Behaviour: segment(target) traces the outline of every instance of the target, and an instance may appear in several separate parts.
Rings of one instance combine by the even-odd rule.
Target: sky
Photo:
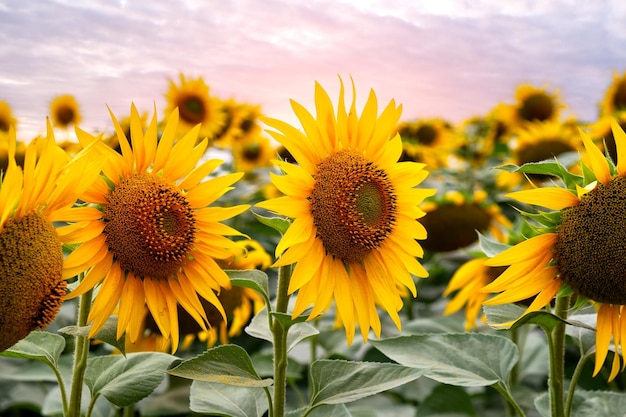
[[[514,103],[515,88],[525,82],[557,93],[567,108],[565,113],[591,122],[597,115],[597,107],[615,74],[626,72],[626,3],[621,0],[421,0],[328,0],[306,1],[282,0],[0,0],[0,99],[9,103],[18,121],[18,138],[27,140],[44,131],[51,100],[61,94],[73,94],[78,101],[83,116],[82,129],[94,132],[111,129],[107,106],[121,118],[127,116],[132,102],[141,110],[151,112],[155,105],[162,117],[169,80],[177,81],[180,73],[189,78],[203,77],[213,95],[261,106],[263,114],[298,125],[288,100],[293,99],[313,111],[314,81],[320,82],[336,103],[340,78],[355,80],[358,106],[363,104],[371,88],[377,93],[380,111],[392,99],[403,106],[402,120],[436,117],[455,123],[487,113],[499,102]]]

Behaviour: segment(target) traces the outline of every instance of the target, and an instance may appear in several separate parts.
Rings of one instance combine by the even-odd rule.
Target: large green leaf
[[[263,388],[255,388],[229,385],[212,382],[194,380],[191,386],[190,399],[190,407],[192,411],[211,415],[229,417],[262,417],[264,413],[268,410],[268,400]]]
[[[581,321],[577,321],[572,318],[565,320],[552,313],[545,311],[536,311],[523,315],[526,309],[514,304],[503,304],[505,305],[489,306],[483,307],[488,324],[493,328],[504,329],[514,329],[522,326],[526,324],[534,324],[539,326],[546,331],[551,331],[558,323],[563,323],[593,331],[592,327]]]
[[[214,382],[242,387],[266,387],[272,385],[272,379],[262,379],[257,373],[247,352],[239,346],[235,345],[221,345],[208,350],[204,353],[193,358],[181,362],[168,371],[169,374],[188,379],[210,382]]]
[[[424,371],[424,375],[442,383],[460,386],[487,386],[499,383],[505,387],[511,370],[519,358],[518,350],[515,344],[507,338],[496,335],[477,333],[465,333],[463,334],[438,334],[403,336],[377,341],[371,341],[372,345],[391,359],[402,365],[415,368]]]
[[[120,355],[114,355],[94,357],[89,359],[87,369],[85,373],[85,383],[89,388],[93,397],[101,395],[117,406],[122,407],[133,404],[151,394],[164,378],[166,369],[175,358],[171,355],[157,352],[142,352],[129,354],[125,357]]]
[[[613,417],[626,415],[626,393],[607,392],[597,391],[587,391],[584,393],[582,392],[577,394],[583,394],[584,400],[575,410],[573,413],[573,417]]]
[[[0,355],[8,357],[31,359],[45,362],[50,366],[56,368],[58,363],[59,358],[65,347],[65,340],[62,336],[44,331],[34,331],[11,347],[1,352]]]
[[[311,365],[312,395],[310,406],[314,407],[324,404],[337,404],[350,402],[385,391],[414,380],[424,374],[428,369],[417,369],[390,363],[360,362],[337,360],[318,360]]]
[[[232,285],[249,288],[254,290],[262,296],[265,301],[266,305],[270,303],[269,292],[268,277],[265,272],[255,269],[249,270],[226,270],[226,272],[230,278]]]

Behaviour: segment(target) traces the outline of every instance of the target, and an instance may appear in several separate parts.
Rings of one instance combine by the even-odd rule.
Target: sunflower
[[[277,154],[269,139],[259,135],[236,141],[233,145],[232,150],[235,171],[250,172],[256,169],[271,166],[271,160],[275,158]]]
[[[247,205],[228,207],[209,207],[241,178],[242,174],[232,173],[202,181],[223,161],[209,160],[197,165],[207,148],[206,139],[196,145],[199,125],[175,143],[179,112],[172,112],[158,142],[156,110],[146,131],[142,131],[142,120],[133,104],[131,108],[131,146],[115,116],[111,114],[122,152],[118,154],[96,137],[77,129],[78,140],[85,144],[98,142],[100,152],[108,156],[109,162],[103,171],[104,176],[81,198],[91,206],[82,207],[76,218],[83,221],[73,230],[77,235],[85,236],[85,242],[68,255],[69,275],[87,271],[83,279],[69,297],[75,297],[101,284],[87,320],[93,323],[89,333],[90,338],[98,332],[119,303],[117,339],[125,333],[132,343],[138,339],[146,309],[152,314],[161,334],[171,341],[172,351],[177,349],[179,340],[177,305],[181,305],[204,329],[207,325],[207,318],[198,295],[214,305],[225,318],[225,313],[215,293],[222,288],[230,288],[230,279],[214,260],[230,257],[237,247],[227,236],[242,234],[221,222],[247,210]]]
[[[455,271],[443,293],[444,297],[454,294],[447,304],[444,310],[444,315],[450,315],[459,311],[465,306],[465,331],[471,331],[475,326],[482,307],[483,302],[487,299],[488,294],[482,291],[483,287],[490,283],[503,271],[501,267],[491,267],[484,265],[486,257],[481,257],[468,260]],[[484,322],[485,318],[483,314],[480,321]]]
[[[58,233],[54,222],[61,221],[77,200],[78,194],[96,179],[102,164],[88,162],[84,152],[72,160],[56,145],[51,124],[47,122],[47,136],[30,142],[26,149],[22,172],[15,160],[16,144],[15,129],[11,126],[9,133],[8,165],[3,175],[0,195],[0,351],[5,350],[26,336],[33,330],[45,327],[53,321],[61,306],[66,292],[67,283],[63,278],[68,266],[64,264],[62,244],[67,243],[67,237]]]
[[[0,138],[4,134],[8,134],[11,127],[15,129],[17,124],[17,120],[13,117],[12,108],[8,103],[4,101],[0,101]]]
[[[402,159],[412,161],[425,163],[429,168],[433,169],[448,166],[447,159],[458,147],[461,144],[450,123],[440,118],[433,118],[431,119],[420,119],[399,123],[397,127],[397,132],[402,138],[404,152]]]
[[[489,200],[487,194],[484,190],[478,190],[470,195],[455,190],[444,193],[441,197],[429,199],[419,207],[427,214],[420,220],[427,232],[427,238],[420,244],[425,250],[435,252],[448,252],[467,247],[478,241],[478,232],[489,232],[500,241],[504,241],[504,234],[502,229],[510,229],[512,226],[511,222],[502,212],[499,205]]]
[[[608,153],[613,161],[617,163],[617,156],[615,140],[612,130],[611,125],[615,120],[622,129],[626,129],[626,110],[615,111],[612,116],[605,116],[600,118],[589,126],[590,131],[589,134],[593,141],[603,153]]]
[[[514,302],[535,296],[526,313],[546,307],[562,287],[568,287],[577,295],[590,301],[597,309],[596,342],[596,361],[594,375],[601,369],[607,355],[611,337],[617,349],[626,347],[626,338],[621,335],[626,327],[626,290],[623,260],[626,256],[623,220],[626,216],[624,197],[626,190],[626,155],[626,133],[614,122],[612,126],[619,161],[617,166],[596,147],[586,133],[581,133],[588,156],[589,167],[581,160],[582,177],[562,169],[564,182],[568,188],[556,187],[535,188],[511,193],[506,196],[521,202],[547,208],[548,212],[542,212],[532,217],[539,220],[543,227],[536,230],[536,235],[509,248],[485,262],[486,266],[507,266],[506,271],[482,290],[499,294],[485,301],[483,305],[494,305]],[[616,353],[609,379],[614,379],[619,370],[620,356]]]
[[[515,92],[515,101],[514,110],[510,124],[514,126],[520,126],[528,122],[543,122],[550,121],[554,122],[559,120],[561,110],[565,107],[561,102],[560,96],[558,90],[552,93],[545,88],[539,88],[529,84],[523,84],[518,86]]]
[[[551,122],[532,122],[518,128],[512,133],[513,137],[510,143],[511,157],[507,162],[520,166],[524,164],[549,160],[567,153],[577,153],[582,150],[582,143],[575,124],[571,123]],[[512,173],[504,171],[497,175],[496,182],[499,187],[509,190],[524,183],[524,176],[519,173]],[[553,177],[543,174],[527,174],[528,178],[535,184],[540,184]]]
[[[355,107],[356,91],[353,83],[353,97],[351,107],[346,110],[342,80],[336,115],[330,97],[319,84],[315,83],[316,118],[298,103],[292,100],[292,107],[305,133],[277,119],[264,119],[265,124],[277,130],[268,132],[292,154],[298,165],[276,160],[275,163],[286,175],[271,174],[272,183],[286,195],[256,204],[262,208],[295,219],[276,247],[276,267],[296,264],[288,288],[290,294],[299,290],[292,315],[297,317],[313,304],[309,319],[316,317],[328,309],[334,300],[349,343],[353,340],[357,323],[366,342],[370,327],[379,338],[382,325],[375,306],[383,307],[399,329],[401,325],[398,312],[403,305],[398,285],[408,287],[415,298],[416,289],[412,274],[424,278],[429,274],[416,259],[424,254],[417,240],[426,238],[426,230],[416,219],[424,215],[417,205],[436,191],[414,188],[428,176],[423,164],[414,162],[398,162],[402,152],[402,139],[394,131],[402,111],[392,100],[379,116],[376,94],[371,90],[360,118]]]
[[[78,125],[82,119],[78,103],[73,95],[60,95],[53,99],[50,105],[50,110],[53,126],[67,129],[71,125]]]
[[[121,149],[117,133],[115,132],[103,138],[103,142],[117,152],[121,154]],[[128,139],[128,143],[132,146],[131,130],[130,128],[131,124],[131,120],[130,115],[119,120],[119,124],[121,127],[125,137]],[[148,112],[141,112],[141,131],[145,130],[148,120]]]
[[[165,113],[166,117],[172,113],[176,108],[179,113],[180,121],[178,126],[180,135],[184,135],[197,125],[201,126],[198,134],[200,139],[206,138],[212,142],[224,128],[227,122],[227,114],[223,109],[223,105],[222,100],[215,96],[209,95],[209,87],[202,77],[187,80],[181,72],[180,77],[180,84],[176,84],[173,80],[170,80],[169,89],[165,96],[167,101],[167,107]]]
[[[600,113],[600,117],[607,116],[611,116],[616,112],[626,110],[626,71],[621,75],[616,71],[613,72],[613,81],[606,91],[603,99],[599,105]]]

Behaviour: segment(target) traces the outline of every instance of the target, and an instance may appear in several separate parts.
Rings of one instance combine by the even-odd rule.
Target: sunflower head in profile
[[[26,149],[22,171],[15,160],[16,145],[15,130],[11,127],[9,134],[8,166],[3,173],[0,191],[0,351],[5,350],[26,336],[33,330],[45,327],[53,321],[63,302],[67,285],[63,277],[66,268],[62,245],[68,242],[68,237],[57,232],[55,222],[61,221],[75,203],[79,193],[98,176],[101,164],[91,164],[84,158],[85,152],[71,160],[55,143],[52,127],[48,121],[46,136],[30,142]]]
[[[511,158],[506,162],[519,166],[530,163],[551,160],[559,156],[563,157],[566,153],[576,154],[584,148],[575,124],[570,122],[533,122],[516,129],[512,134],[513,138],[510,143]],[[503,171],[497,175],[496,183],[502,188],[509,190],[519,186],[531,186],[522,174]],[[554,177],[546,174],[526,174],[533,184],[539,185]]]
[[[184,135],[197,125],[201,125],[198,134],[199,139],[205,138],[212,142],[224,128],[227,122],[227,114],[223,109],[223,104],[221,99],[215,96],[209,95],[209,87],[202,77],[191,79],[186,78],[181,72],[180,77],[180,83],[178,84],[172,80],[169,81],[169,88],[165,96],[167,101],[167,105],[164,116],[168,117],[175,109],[179,114],[179,135]]]
[[[512,115],[511,125],[515,126],[519,126],[529,122],[536,122],[557,121],[564,106],[561,102],[560,96],[558,91],[550,92],[545,88],[540,88],[530,84],[522,84],[517,87],[515,93],[515,100],[514,111]]]
[[[5,101],[0,101],[0,141],[3,135],[8,135],[10,128],[16,129],[17,119],[13,116],[13,112],[11,106]]]
[[[216,294],[222,288],[230,288],[230,279],[215,260],[230,257],[238,248],[227,236],[242,234],[222,222],[245,211],[246,205],[227,207],[212,206],[243,174],[235,173],[218,176],[211,173],[223,162],[213,159],[200,162],[207,146],[206,139],[197,144],[198,125],[177,141],[178,111],[172,112],[158,141],[156,111],[144,132],[139,114],[133,104],[131,108],[130,125],[132,148],[115,116],[111,114],[121,148],[121,155],[106,145],[99,139],[79,129],[76,133],[82,144],[97,142],[99,152],[109,157],[102,176],[80,199],[90,204],[80,208],[76,218],[81,221],[75,232],[85,241],[68,255],[69,275],[87,271],[80,283],[69,296],[75,297],[99,285],[99,290],[90,311],[89,320],[92,324],[90,337],[96,334],[116,308],[118,312],[117,338],[125,333],[132,343],[138,339],[146,309],[152,314],[161,333],[175,351],[178,347],[178,305],[186,310],[204,330],[208,327],[208,320],[200,299],[208,300],[225,318],[225,313]]]
[[[377,306],[386,311],[399,328],[401,324],[398,312],[402,306],[400,286],[408,287],[415,297],[416,291],[413,276],[426,277],[428,273],[417,260],[424,253],[418,242],[426,237],[426,229],[416,220],[425,214],[417,206],[427,197],[434,194],[435,190],[415,188],[428,176],[423,164],[410,161],[398,162],[402,152],[402,139],[395,132],[402,109],[392,100],[379,115],[376,94],[371,90],[361,114],[357,115],[354,83],[352,104],[346,108],[342,81],[336,113],[329,96],[319,84],[315,84],[315,116],[294,100],[290,103],[302,126],[302,131],[282,121],[270,118],[262,120],[276,131],[268,132],[290,152],[296,163],[274,161],[285,175],[271,175],[272,181],[284,196],[262,202],[257,206],[294,219],[276,247],[277,260],[273,266],[287,266],[295,263],[288,289],[289,293],[298,292],[292,315],[299,315],[312,305],[309,318],[313,318],[329,309],[334,299],[337,314],[345,328],[348,342],[352,343],[357,323],[365,341],[371,328],[379,338],[381,329]]]
[[[504,239],[503,229],[508,229],[512,226],[511,222],[502,212],[498,204],[490,200],[487,193],[483,190],[478,190],[472,193],[454,191],[447,192],[427,200],[419,207],[427,214],[420,220],[427,232],[427,238],[420,244],[425,250],[433,252],[448,252],[468,247],[478,241],[478,232],[488,232],[500,241]]]
[[[66,129],[73,125],[76,126],[81,122],[82,118],[79,105],[74,96],[69,94],[67,95],[61,95],[54,98],[50,105],[50,116],[52,120],[53,126]]]
[[[436,118],[430,119],[420,119],[399,123],[397,127],[397,132],[402,139],[403,145],[403,151],[402,160],[414,161],[424,163],[431,169],[447,166],[448,162],[447,159],[456,149],[460,143],[457,136],[454,132],[453,126],[444,119]]]
[[[613,116],[615,112],[626,111],[626,71],[622,74],[614,70],[612,83],[610,85],[606,90],[603,100],[599,103],[600,117],[609,116]]]
[[[596,361],[594,375],[601,369],[606,358],[612,337],[617,350],[625,348],[626,339],[622,336],[626,323],[626,286],[623,261],[626,256],[625,242],[626,218],[626,155],[626,133],[614,122],[612,126],[619,161],[616,165],[596,147],[586,133],[580,131],[587,154],[588,166],[584,161],[580,161],[582,177],[562,168],[563,187],[546,187],[517,191],[506,195],[527,205],[543,207],[537,214],[529,214],[530,218],[537,220],[541,226],[535,229],[535,235],[485,261],[486,266],[505,266],[507,270],[482,290],[498,295],[485,301],[484,305],[504,304],[534,297],[526,313],[546,307],[563,286],[569,288],[581,299],[590,301],[597,311],[596,337]],[[620,354],[615,354],[609,379],[616,377],[620,367]]]

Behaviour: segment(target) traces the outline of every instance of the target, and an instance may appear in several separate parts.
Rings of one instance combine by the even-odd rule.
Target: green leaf
[[[622,393],[595,391],[577,392],[578,395],[583,394],[584,399],[581,404],[577,406],[573,414],[573,417],[608,417],[623,416],[626,409],[626,394]]]
[[[414,380],[423,375],[427,369],[415,369],[391,363],[357,362],[338,360],[318,360],[311,365],[312,395],[310,406],[314,407],[324,404],[337,404],[350,402],[385,391]]]
[[[99,340],[112,346],[118,350],[123,354],[125,354],[125,334],[118,341],[117,336],[117,330],[118,316],[114,315],[109,317],[98,333],[92,338],[95,340]],[[70,326],[65,326],[57,331],[76,337],[77,336],[82,336],[87,337],[92,325],[79,327],[74,325]]]
[[[551,331],[557,324],[562,323],[584,328],[593,329],[585,323],[572,320],[565,320],[547,311],[540,311],[532,312],[522,316],[526,309],[514,304],[506,304],[497,306],[485,306],[483,307],[489,326],[500,329],[513,329],[518,328],[526,324],[535,324],[541,327],[545,331]]]
[[[34,331],[11,347],[1,352],[1,356],[30,359],[44,362],[51,366],[56,368],[59,358],[65,347],[65,340],[62,336],[44,331]]]
[[[302,321],[306,320],[306,316],[299,316],[294,320],[291,319],[291,315],[283,313],[279,313],[271,312],[272,316],[277,320],[288,330],[287,339],[287,350],[288,352],[303,340],[318,334],[320,332],[310,324]],[[249,325],[245,328],[245,332],[251,336],[273,343],[273,334],[269,328],[269,324],[267,314],[267,309],[265,308],[254,316]]]
[[[268,409],[268,401],[263,389],[229,385],[211,382],[200,381],[196,380],[191,384],[190,401],[190,409],[195,412],[218,416],[231,417],[262,417]]]
[[[473,406],[471,398],[464,388],[450,385],[437,385],[429,396],[424,399],[419,406],[418,413],[420,417],[427,417],[431,416],[435,417],[444,416],[477,416],[476,412]]]
[[[270,217],[264,216],[252,211],[253,214],[258,221],[263,224],[272,228],[277,231],[282,235],[284,235],[289,227],[291,223],[288,219],[279,217]]]
[[[404,336],[371,342],[373,346],[391,359],[402,365],[415,368],[424,371],[424,375],[439,382],[453,385],[470,387],[479,386],[487,386],[499,383],[506,387],[510,371],[519,359],[518,347],[509,339],[496,335],[477,333],[465,333],[463,334],[437,334]]]
[[[507,249],[511,247],[511,246],[492,240],[488,238],[479,232],[478,233],[479,241],[479,245],[481,249],[487,257],[492,257]]]
[[[254,269],[252,270],[225,270],[231,280],[232,285],[253,289],[263,297],[267,306],[270,302],[269,294],[268,277],[266,273],[259,270]]]
[[[165,375],[165,371],[175,357],[168,354],[156,352],[129,353],[126,357],[119,355],[93,357],[88,360],[88,365],[85,374],[85,382],[91,392],[92,396],[101,395],[118,407],[124,407],[135,403],[151,394],[162,381]]]
[[[257,373],[248,354],[242,347],[235,345],[222,345],[209,349],[204,353],[189,360],[183,361],[168,371],[169,374],[184,378],[201,381],[214,382],[242,387],[266,387],[271,385],[273,381],[270,379],[261,379]]]
[[[331,405],[325,405],[319,406],[314,409],[307,414],[307,417],[352,417],[352,415],[344,404],[333,404]],[[309,408],[304,407],[286,413],[286,417],[301,417]]]

